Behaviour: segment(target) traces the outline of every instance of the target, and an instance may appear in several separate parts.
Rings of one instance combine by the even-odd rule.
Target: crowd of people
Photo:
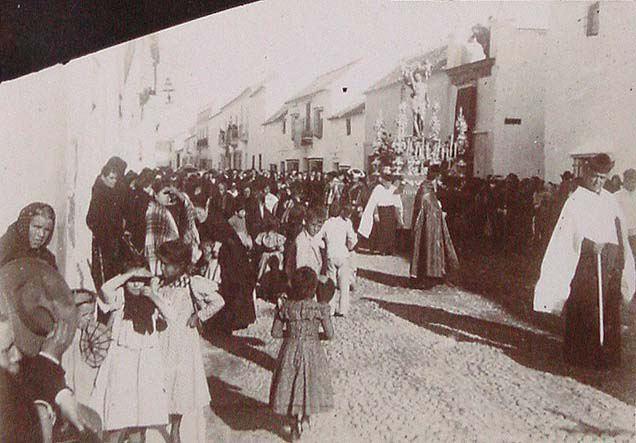
[[[448,176],[431,166],[425,179],[414,185],[387,170],[367,177],[362,171],[276,174],[267,172],[155,168],[133,173],[122,158],[112,157],[96,177],[85,223],[92,233],[91,273],[96,291],[70,291],[56,272],[56,257],[47,249],[56,223],[53,208],[45,203],[29,203],[0,240],[0,264],[5,288],[0,312],[2,391],[13,407],[2,407],[1,441],[11,441],[12,426],[4,426],[21,410],[21,425],[33,430],[33,441],[52,441],[53,436],[79,431],[91,436],[99,426],[103,441],[119,441],[152,429],[171,441],[205,441],[204,409],[210,401],[200,344],[201,334],[233,334],[257,321],[256,297],[264,299],[276,308],[271,336],[284,339],[271,385],[270,402],[273,412],[289,418],[291,438],[298,440],[311,415],[333,408],[333,393],[320,337],[334,337],[333,317],[347,317],[357,272],[354,251],[386,255],[399,253],[399,240],[410,230],[410,276],[414,288],[425,288],[441,282],[460,266],[461,252],[473,248],[546,254],[535,296],[535,310],[560,314],[567,299],[565,356],[573,364],[612,366],[620,360],[620,298],[629,301],[634,292],[634,265],[632,250],[636,244],[636,171],[627,170],[622,179],[605,180],[613,166],[606,157],[590,160],[581,180],[566,172],[558,186],[535,178],[520,180],[515,176],[483,179]],[[405,206],[402,196],[406,186],[417,186],[412,208]],[[594,207],[604,207],[602,223],[584,212]],[[606,295],[601,304],[591,302],[596,287]],[[596,267],[597,255],[601,271],[594,281],[589,275]],[[602,324],[598,322],[598,309],[606,313]],[[567,250],[567,266],[558,255]],[[412,214],[406,226],[405,213]]]

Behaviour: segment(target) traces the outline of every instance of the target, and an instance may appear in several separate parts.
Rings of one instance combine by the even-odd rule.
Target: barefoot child
[[[317,275],[311,268],[301,267],[293,273],[291,289],[288,298],[276,312],[271,333],[274,338],[284,338],[278,357],[278,366],[274,373],[270,390],[270,406],[276,414],[289,417],[292,421],[291,437],[294,442],[300,438],[303,422],[308,422],[309,417],[314,414],[331,410],[334,404],[332,387],[325,353],[320,343],[320,326],[324,331],[327,339],[331,339],[334,333],[328,304],[321,305],[314,300],[318,283]]]

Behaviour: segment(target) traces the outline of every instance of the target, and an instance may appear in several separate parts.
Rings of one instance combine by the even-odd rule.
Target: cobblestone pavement
[[[562,363],[559,337],[541,330],[508,313],[499,305],[483,297],[460,289],[441,286],[426,291],[406,289],[407,265],[404,259],[393,257],[358,256],[360,275],[349,317],[335,319],[336,339],[325,343],[336,395],[334,412],[312,418],[312,429],[303,435],[303,441],[454,441],[502,442],[569,441],[636,441],[634,405],[636,398],[634,334],[625,336],[625,361],[622,368],[608,373],[578,372],[570,370]],[[270,380],[280,342],[269,336],[273,312],[271,305],[258,301],[258,322],[230,338],[214,338],[205,347],[205,358],[213,400],[208,415],[208,441],[283,441],[289,438],[280,418],[270,414],[267,406]]]

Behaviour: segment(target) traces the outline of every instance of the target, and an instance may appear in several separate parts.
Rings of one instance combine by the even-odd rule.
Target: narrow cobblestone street
[[[636,358],[633,335],[627,334],[624,341],[624,362],[621,369],[604,373],[573,371],[562,363],[559,337],[542,331],[506,312],[502,307],[483,297],[457,288],[439,287],[426,291],[406,289],[408,265],[403,258],[359,255],[358,260],[360,276],[349,317],[335,319],[336,338],[325,343],[336,395],[336,407],[332,413],[314,417],[311,430],[302,436],[305,441],[520,441],[633,441],[635,437],[635,415],[636,385],[632,376]],[[258,323],[230,338],[214,338],[204,347],[212,401],[208,419],[208,441],[282,441],[289,437],[279,419],[270,413],[267,406],[270,380],[280,342],[269,337],[273,311],[271,305],[258,301]]]

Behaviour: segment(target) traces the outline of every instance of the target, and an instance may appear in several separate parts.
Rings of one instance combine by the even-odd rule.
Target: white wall
[[[90,258],[91,234],[85,223],[93,182],[108,158],[117,155],[127,161],[129,167],[138,171],[144,166],[154,166],[156,141],[165,137],[163,131],[171,131],[170,125],[171,117],[160,96],[152,97],[146,106],[142,120],[138,93],[150,84],[152,63],[145,38],[123,45],[117,46],[23,78],[0,84],[0,115],[4,116],[0,131],[4,146],[1,152],[4,168],[0,181],[8,192],[2,197],[2,230],[15,219],[20,208],[32,201],[45,201],[52,204],[56,212],[58,223],[51,247],[70,286],[93,287],[87,262]],[[126,82],[124,68],[127,55],[131,63]],[[131,45],[138,45],[137,50],[131,51]]]
[[[633,114],[636,107],[636,52],[636,28],[633,21],[636,14],[636,4],[632,2],[601,2],[599,36],[585,36],[585,27],[588,3],[579,2],[555,3],[551,7],[551,19],[548,49],[548,73],[546,97],[546,179],[556,181],[562,172],[572,168],[571,151],[597,151],[612,152],[616,160],[615,172],[621,173],[627,167],[636,167],[636,127]]]
[[[44,71],[0,84],[0,105],[2,120],[0,127],[0,139],[2,143],[0,150],[0,162],[2,169],[0,176],[0,185],[3,190],[0,200],[0,234],[3,234],[7,227],[16,220],[20,210],[30,202],[41,201],[52,205],[57,215],[57,224],[50,247],[58,258],[58,262],[63,265],[64,216],[65,200],[63,188],[65,178],[64,169],[64,159],[66,147],[66,103],[64,99],[64,75],[62,66],[57,65]]]
[[[293,143],[291,139],[290,120],[289,115],[285,116],[286,122],[286,132],[282,133],[282,119],[263,126],[264,138],[267,148],[270,153],[270,163],[276,163],[279,173],[281,170],[280,163],[292,157],[288,156],[293,154]]]
[[[364,113],[362,113],[351,116],[351,135],[346,135],[346,118],[341,118],[329,120],[325,120],[326,129],[325,134],[325,140],[332,148],[332,156],[326,158],[324,167],[326,172],[332,170],[333,162],[337,162],[341,165],[347,165],[353,168],[364,169],[365,164],[364,157],[365,119]]]
[[[520,177],[543,176],[544,170],[544,110],[546,59],[546,32],[542,30],[521,30],[505,24],[494,28],[493,34],[496,38],[496,67],[494,71],[495,101],[492,120],[495,151],[493,158],[493,173],[503,175],[514,173]],[[505,118],[521,118],[521,125],[504,125]]]

